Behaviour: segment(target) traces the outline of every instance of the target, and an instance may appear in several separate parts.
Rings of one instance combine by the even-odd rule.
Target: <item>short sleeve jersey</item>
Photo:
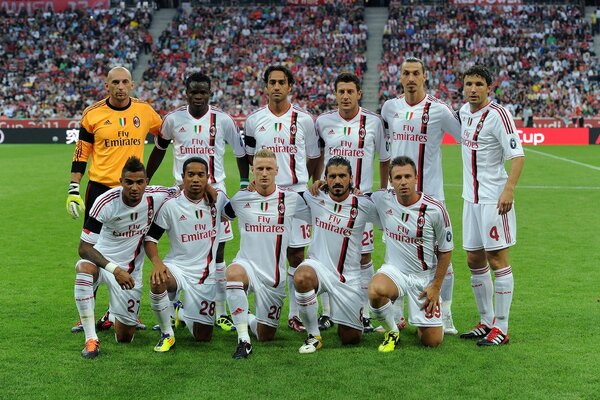
[[[313,238],[308,251],[308,258],[317,260],[327,267],[337,272],[341,282],[354,283],[359,282],[360,275],[361,241],[366,222],[377,222],[377,212],[374,204],[367,196],[358,196],[351,194],[343,202],[337,202],[332,199],[329,194],[321,192],[316,196],[312,196],[309,192],[304,192],[304,198],[311,211],[312,231]]]
[[[320,157],[320,150],[312,116],[298,107],[292,105],[286,113],[281,116],[274,115],[266,106],[249,115],[245,122],[244,134],[247,154],[254,155],[256,150],[262,148],[268,148],[275,153],[279,170],[276,180],[276,185],[296,191],[302,191],[306,189],[306,185],[309,179],[306,163],[308,158],[312,159]]]
[[[420,274],[426,271],[430,272],[437,267],[436,243],[439,247],[439,251],[444,252],[453,250],[453,237],[450,219],[443,203],[425,194],[421,193],[418,201],[409,206],[404,206],[398,202],[395,193],[391,190],[381,190],[373,193],[372,198],[377,208],[386,240],[386,250],[384,258],[385,263],[396,266],[401,271],[408,274]]]
[[[132,97],[128,107],[118,108],[111,106],[106,99],[96,103],[85,110],[82,117],[78,140],[74,151],[72,172],[83,172],[89,157],[91,156],[91,165],[89,169],[89,179],[112,188],[120,185],[119,180],[122,169],[129,157],[135,156],[142,160],[144,155],[144,145],[147,134],[158,135],[161,124],[161,118],[148,103]]]
[[[158,186],[147,186],[140,203],[133,207],[126,205],[122,199],[122,186],[107,191],[97,198],[90,211],[90,216],[87,220],[81,235],[81,240],[93,244],[95,249],[99,251],[106,259],[126,269],[137,280],[141,279],[145,253],[143,246],[143,240],[154,219],[156,211],[167,198],[174,194],[173,190]]]
[[[470,104],[465,104],[460,111],[460,116],[462,123],[462,136],[461,140],[463,165],[463,190],[462,197],[471,203],[496,204],[504,188],[508,177],[504,165],[506,160],[524,156],[523,150],[513,118],[507,110],[492,100],[487,106],[473,113],[470,110]]]
[[[229,143],[236,158],[245,156],[246,154],[238,128],[232,118],[226,113],[210,105],[208,112],[198,119],[190,115],[187,105],[173,111],[166,115],[159,134],[164,140],[173,140],[173,154],[174,158],[173,169],[173,175],[178,185],[182,184],[182,171],[185,160],[191,157],[202,157],[208,164],[209,180],[211,184],[223,189],[226,176],[224,167],[225,145]]]
[[[269,286],[276,287],[285,282],[286,264],[286,253],[293,218],[301,218],[307,220],[309,216],[308,208],[300,195],[292,191],[277,187],[273,193],[267,196],[263,196],[256,192],[241,190],[232,197],[230,203],[238,219],[238,226],[240,233],[240,248],[236,258],[243,259],[252,264],[257,278]]]
[[[422,101],[415,105],[409,105],[404,96],[386,101],[382,108],[381,113],[391,144],[390,154],[392,158],[399,156],[408,156],[416,163],[418,176],[417,190],[435,197],[440,200],[444,201],[442,161],[441,145],[445,131],[449,133],[460,143],[460,122],[455,112],[447,105],[433,96],[427,95]]]
[[[215,268],[215,261],[218,244],[217,236],[223,208],[228,200],[226,195],[222,191],[218,191],[216,204],[209,204],[203,199],[196,202],[187,198],[184,191],[177,196],[166,200],[158,212],[154,224],[163,229],[168,233],[170,247],[168,253],[162,260],[166,263],[171,263],[182,269],[191,279],[199,283],[208,283],[213,280]],[[153,230],[151,230],[146,240],[155,241],[159,239],[151,236]]]
[[[380,163],[390,160],[388,148],[389,144],[386,139],[381,118],[376,114],[360,107],[358,114],[352,120],[348,121],[341,117],[338,110],[332,111],[318,116],[315,126],[324,150],[324,159],[325,165],[333,156],[342,156],[350,161],[354,180],[353,185],[364,192],[371,192],[373,187],[374,165],[374,159],[376,152],[379,156]]]

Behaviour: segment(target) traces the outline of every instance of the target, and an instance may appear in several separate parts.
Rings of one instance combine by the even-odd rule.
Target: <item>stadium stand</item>
[[[352,6],[338,4],[320,7],[276,7],[272,6],[252,7],[195,7],[190,11],[180,10],[170,27],[161,34],[153,50],[153,56],[138,88],[137,96],[151,102],[162,114],[186,102],[182,89],[183,76],[198,71],[206,73],[213,79],[213,103],[234,116],[246,115],[265,102],[262,96],[262,74],[268,65],[281,63],[290,66],[295,76],[294,102],[316,114],[331,108],[334,103],[331,84],[340,70],[350,70],[361,76],[367,67],[364,54],[366,49],[367,27],[364,23],[364,7]]]
[[[107,10],[89,10],[77,9],[58,13],[38,10],[29,15],[24,12],[14,14],[4,9],[0,10],[0,109],[4,118],[70,118],[81,115],[85,107],[97,101],[104,96],[104,77],[110,66],[118,64],[133,68],[143,47],[152,16],[151,12],[144,10],[114,8]]]
[[[574,5],[526,5],[493,7],[487,6],[404,6],[398,1],[390,3],[388,21],[384,29],[384,57],[379,67],[380,77],[379,101],[381,105],[388,98],[396,96],[400,90],[397,86],[400,74],[399,68],[405,56],[416,56],[423,59],[430,71],[429,86],[431,93],[450,103],[457,110],[463,101],[461,74],[475,63],[491,66],[498,75],[498,85],[494,94],[497,101],[507,106],[515,116],[521,117],[523,109],[531,107],[534,115],[566,119],[574,118],[578,114],[585,116],[597,115],[600,110],[600,65],[593,51],[591,25],[586,19],[582,8]]]

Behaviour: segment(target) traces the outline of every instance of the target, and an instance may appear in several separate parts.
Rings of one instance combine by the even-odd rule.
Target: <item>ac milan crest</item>
[[[358,214],[358,209],[356,207],[352,207],[350,211],[350,217],[352,218],[356,218]]]
[[[297,131],[297,129],[296,124],[292,124],[290,127],[290,135],[295,135]]]
[[[425,220],[424,216],[419,216],[417,220],[417,225],[420,229],[421,228],[425,225]]]
[[[428,112],[427,112],[423,114],[422,118],[422,122],[425,124],[427,124],[429,120],[429,117]]]
[[[214,137],[216,134],[216,128],[215,126],[211,126],[209,130],[209,134]]]
[[[140,120],[138,116],[134,116],[133,121],[135,127],[138,128],[140,127]]]
[[[210,212],[211,212],[211,216],[212,218],[216,218],[217,214],[216,207],[214,206],[212,206]]]
[[[283,215],[285,212],[285,205],[284,203],[280,203],[278,206],[278,211],[280,215]]]
[[[366,135],[366,131],[364,127],[361,127],[359,130],[359,136],[360,138],[364,138]]]

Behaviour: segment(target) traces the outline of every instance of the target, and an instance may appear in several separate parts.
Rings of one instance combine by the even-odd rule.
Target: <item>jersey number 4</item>
[[[498,230],[496,226],[493,226],[490,231],[489,234],[489,236],[493,239],[497,241],[499,241],[499,237]]]

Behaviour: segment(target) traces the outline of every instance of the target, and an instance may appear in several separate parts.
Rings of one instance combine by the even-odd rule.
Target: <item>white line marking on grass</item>
[[[558,186],[536,185],[521,185],[517,184],[517,189],[531,189],[554,190],[600,190],[600,187],[596,186]],[[449,184],[447,183],[443,186],[452,187],[462,187],[462,184]]]
[[[595,170],[600,171],[600,167],[580,162],[566,158],[561,157],[546,153],[536,150],[534,150],[530,148],[526,148],[526,151],[556,159],[574,164],[585,167]]]

